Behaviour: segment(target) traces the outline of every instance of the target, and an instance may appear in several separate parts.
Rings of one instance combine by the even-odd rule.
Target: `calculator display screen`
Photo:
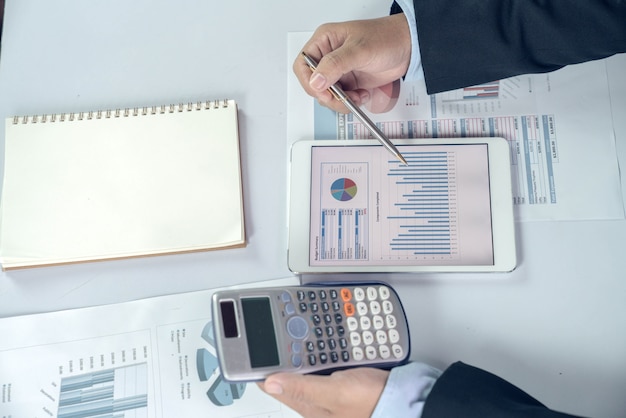
[[[275,331],[272,316],[270,299],[266,297],[256,297],[252,298],[242,298],[241,301],[251,366],[253,368],[267,367],[279,365],[279,358]]]

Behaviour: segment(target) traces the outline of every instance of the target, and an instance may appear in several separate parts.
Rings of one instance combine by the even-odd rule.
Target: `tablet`
[[[504,138],[484,138],[399,140],[394,142],[409,164],[402,164],[384,147],[372,140],[307,140],[294,143],[291,152],[288,265],[294,273],[393,272],[505,272],[515,269],[516,258],[509,144]]]

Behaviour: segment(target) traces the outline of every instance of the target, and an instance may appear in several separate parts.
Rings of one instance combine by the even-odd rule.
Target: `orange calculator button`
[[[350,317],[353,316],[355,313],[355,306],[351,303],[345,303],[344,306],[344,313],[347,314],[345,315]]]
[[[346,288],[342,288],[340,292],[342,300],[345,302],[349,302],[352,298],[352,294],[350,290]]]

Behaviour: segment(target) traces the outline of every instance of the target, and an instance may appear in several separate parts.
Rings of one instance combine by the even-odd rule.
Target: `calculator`
[[[410,355],[410,337],[405,312],[396,291],[389,285],[382,282],[370,282],[348,283],[324,282],[299,286],[258,288],[217,291],[212,298],[213,325],[219,365],[224,379],[233,382],[261,380],[273,373],[286,372],[328,374],[333,371],[353,367],[373,367],[389,369],[407,362]]]

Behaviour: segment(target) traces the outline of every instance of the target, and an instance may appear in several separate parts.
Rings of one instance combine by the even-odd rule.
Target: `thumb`
[[[297,412],[304,416],[317,416],[322,412],[328,413],[329,409],[327,404],[328,398],[328,383],[324,376],[283,373],[278,373],[268,377],[264,382],[258,385],[264,391]]]
[[[351,48],[345,44],[337,49],[328,53],[321,58],[316,69],[311,76],[309,83],[310,87],[315,90],[320,91],[326,90],[332,85],[336,83],[345,75],[353,71],[362,67],[361,59],[366,58],[355,48]],[[346,90],[351,90],[357,87],[355,80],[342,80],[342,87]]]

